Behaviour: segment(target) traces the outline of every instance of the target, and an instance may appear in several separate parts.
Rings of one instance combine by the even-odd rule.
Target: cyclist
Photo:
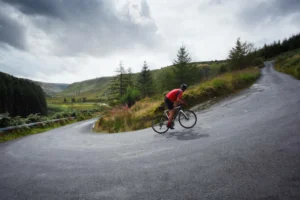
[[[175,112],[174,107],[174,103],[176,107],[179,104],[187,104],[183,101],[182,100],[182,96],[183,92],[187,89],[187,85],[186,84],[182,84],[180,88],[171,90],[170,93],[169,91],[165,97],[165,103],[167,106],[169,110],[169,117],[167,127],[171,129],[174,129],[174,123],[172,123]]]

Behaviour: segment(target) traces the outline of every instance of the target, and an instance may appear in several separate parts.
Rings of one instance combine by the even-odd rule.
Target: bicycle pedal
[[[170,125],[172,126],[166,126],[170,129],[175,129],[174,126]]]

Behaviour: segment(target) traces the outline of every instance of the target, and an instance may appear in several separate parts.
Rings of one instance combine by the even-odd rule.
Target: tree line
[[[209,66],[197,67],[197,63],[191,63],[192,59],[190,57],[185,45],[182,45],[179,49],[177,54],[177,58],[173,61],[173,65],[169,68],[167,67],[163,69],[151,71],[146,61],[142,65],[140,73],[133,74],[130,67],[127,69],[125,68],[123,63],[120,62],[119,66],[116,70],[116,74],[113,79],[110,85],[110,99],[111,104],[126,104],[130,107],[138,100],[143,98],[152,96],[159,93],[164,92],[173,88],[178,88],[180,84],[185,83],[190,85],[200,81],[204,78],[209,76],[210,70]]]
[[[111,100],[118,104],[126,104],[130,107],[138,100],[152,95],[164,93],[169,90],[180,86],[180,84],[184,83],[191,85],[198,83],[206,79],[229,71],[238,70],[253,66],[262,67],[265,60],[277,56],[282,53],[300,48],[300,33],[287,39],[270,44],[266,44],[261,48],[255,48],[253,44],[242,40],[238,38],[233,48],[229,51],[227,59],[220,64],[218,61],[212,61],[199,67],[198,63],[192,63],[192,60],[185,45],[183,45],[178,49],[177,57],[173,62],[173,66],[151,71],[146,61],[143,64],[140,73],[133,75],[130,67],[126,70],[122,62],[116,70],[116,75],[113,80],[110,87]],[[210,66],[214,63],[219,63],[218,70],[213,72],[213,68]]]
[[[25,117],[29,115],[29,114],[33,114],[38,113],[42,115],[47,115],[47,106],[44,92],[40,86],[36,84],[32,81],[24,79],[16,78],[7,74],[0,72],[0,113],[4,113],[8,112],[12,116],[20,116]]]
[[[261,48],[254,52],[256,55],[265,59],[271,59],[279,55],[288,51],[292,51],[300,48],[300,33],[299,33],[292,36],[281,41],[275,41],[271,44],[266,44]]]
[[[165,93],[171,89],[177,88],[184,83],[190,85],[197,83],[209,78],[229,71],[242,69],[257,64],[263,64],[261,59],[257,60],[257,56],[253,52],[255,51],[252,44],[246,42],[242,42],[238,37],[235,47],[232,48],[229,53],[228,60],[221,63],[221,64],[217,61],[212,61],[206,64],[199,65],[199,63],[193,63],[188,51],[185,45],[183,45],[178,49],[177,57],[173,62],[172,66],[156,70],[150,71],[149,67],[146,61],[144,61],[141,71],[134,76],[132,73],[131,68],[126,69],[121,61],[116,71],[116,75],[110,85],[110,102],[112,105],[117,104],[126,104],[130,107],[138,100],[158,94]],[[213,75],[211,64],[218,64],[219,66]]]

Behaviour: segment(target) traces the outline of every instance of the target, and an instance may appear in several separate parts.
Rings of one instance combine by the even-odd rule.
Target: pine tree
[[[129,85],[129,84],[133,84],[132,74],[131,72],[131,68],[130,68],[127,70],[125,70],[125,69],[122,62],[120,62],[119,66],[116,70],[117,75],[114,77],[111,83],[110,88],[110,92],[113,97],[116,98],[120,99],[126,92],[126,90]],[[132,80],[132,83],[128,83],[131,82]],[[128,72],[129,70],[129,74]]]
[[[173,63],[174,66],[173,71],[175,75],[176,83],[177,84],[187,83],[188,79],[189,73],[191,69],[188,65],[191,61],[191,59],[187,50],[186,51],[186,46],[182,45],[178,51],[177,58],[177,60],[174,60]]]
[[[249,43],[240,41],[240,38],[238,38],[236,42],[236,45],[230,51],[228,58],[230,60],[230,64],[232,69],[241,69],[247,67],[251,62],[250,56],[253,51],[253,45]]]
[[[125,85],[127,85],[127,87],[133,87],[134,83],[132,72],[132,70],[130,66],[127,70],[127,72],[125,80]]]
[[[144,99],[147,96],[151,95],[153,92],[153,82],[151,74],[147,64],[145,60],[141,71],[141,72],[138,77],[138,86],[142,96]]]
[[[178,87],[177,81],[175,80],[175,76],[172,70],[167,69],[165,70],[161,70],[161,72],[157,74],[156,81],[156,90],[160,92],[165,92],[170,90],[174,88],[174,87]]]

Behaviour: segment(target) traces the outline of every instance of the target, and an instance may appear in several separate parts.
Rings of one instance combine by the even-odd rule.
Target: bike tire
[[[165,116],[163,115],[159,115],[161,116],[157,116],[152,119],[152,129],[156,132],[160,134],[167,132],[169,128],[167,126],[168,118]]]
[[[183,113],[180,112],[179,115],[179,122],[181,126],[188,129],[194,127],[197,122],[197,117],[195,113],[193,111],[189,110],[185,110],[182,112],[184,112],[186,116],[187,114],[188,119],[187,120]],[[186,125],[185,122],[188,121],[189,121],[191,125]]]

